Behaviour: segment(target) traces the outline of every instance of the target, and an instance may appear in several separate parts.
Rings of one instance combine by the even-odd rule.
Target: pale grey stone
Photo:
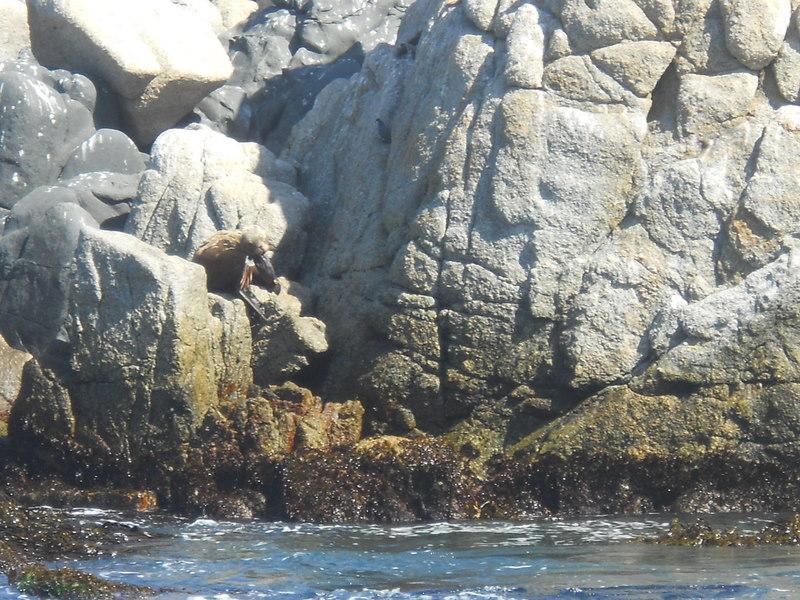
[[[796,102],[800,96],[800,36],[793,27],[787,34],[786,40],[783,43],[777,57],[774,62],[773,66],[777,87],[784,99],[790,102]]]
[[[758,86],[758,75],[748,72],[739,72],[722,75],[712,76],[688,74],[681,77],[678,99],[678,118],[685,133],[701,135],[713,135],[723,128],[730,126],[735,120],[746,116],[753,104]]]
[[[665,305],[676,292],[669,284],[669,267],[664,251],[650,239],[646,230],[638,225],[617,232],[593,257],[583,277],[581,288],[572,304],[568,327],[560,339],[570,370],[570,384],[578,387],[624,381],[649,352],[646,335],[652,323],[655,310]]]
[[[632,0],[597,0],[588,3],[583,0],[564,0],[561,9],[561,18],[573,49],[585,52],[624,41],[652,40],[658,36],[658,30],[638,5]]]
[[[722,14],[718,0],[677,0],[676,5],[675,34],[679,42],[677,62],[680,73],[720,74],[741,69],[741,64],[728,50]]]
[[[241,391],[246,391],[253,380],[253,374],[251,366],[253,340],[246,306],[241,299],[232,299],[209,293],[208,298],[210,314],[209,327],[211,331],[212,353],[215,377],[218,382],[229,385]]]
[[[30,47],[30,37],[27,19],[27,10],[23,0],[0,0],[0,62],[16,59],[23,49]]]
[[[223,32],[226,28],[223,23],[223,18],[216,4],[208,0],[170,0],[172,4],[187,12],[193,17],[207,24],[215,33],[219,34]]]
[[[727,46],[731,53],[746,67],[757,70],[765,67],[775,59],[779,52],[791,20],[792,12],[791,0],[719,0],[724,20]]]
[[[646,379],[656,383],[675,382],[699,385],[755,383],[760,382],[776,383],[797,381],[798,375],[798,306],[800,257],[796,248],[792,248],[773,262],[747,276],[739,285],[719,291],[698,302],[685,306],[678,314],[678,332],[682,341],[670,349],[651,366],[646,374]]]
[[[140,144],[150,144],[158,134],[178,121],[205,95],[225,82],[232,73],[232,67],[225,52],[208,23],[171,3],[154,0],[143,0],[133,3],[117,0],[98,3],[87,0],[70,1],[58,0],[28,0],[29,19],[33,50],[39,61],[47,66],[92,73],[103,78],[119,96],[132,135]]]
[[[252,144],[241,144],[203,126],[182,130],[170,130],[161,135],[153,146],[149,168],[142,177],[137,200],[133,204],[126,231],[171,254],[191,258],[198,247],[216,231],[223,229],[261,228],[266,234],[268,242],[276,249],[275,264],[281,271],[295,269],[302,259],[305,246],[309,204],[305,197],[284,180],[291,177],[291,167],[276,159],[265,148]]]
[[[310,245],[300,279],[317,293],[314,313],[327,323],[331,362],[326,394],[359,397],[391,414],[394,406],[406,406],[423,427],[449,426],[478,409],[505,405],[510,391],[525,385],[537,394],[576,394],[615,383],[630,382],[681,344],[683,312],[732,287],[785,252],[795,234],[791,171],[797,170],[793,128],[800,130],[800,116],[780,104],[765,72],[746,71],[729,51],[719,4],[707,0],[573,3],[499,1],[488,35],[460,5],[418,1],[401,31],[409,40],[419,34],[412,61],[381,47],[368,56],[360,73],[328,86],[293,133],[283,157],[298,164],[298,186],[315,206]],[[737,232],[763,219],[750,252]],[[373,124],[377,117],[391,124],[391,144],[382,143]],[[542,56],[542,89],[536,77],[517,77],[513,69],[536,69]],[[531,35],[542,41],[530,59],[517,58],[532,48]],[[334,157],[347,156],[347,169]]]
[[[548,42],[545,59],[548,63],[571,55],[572,51],[567,34],[560,28],[553,31]]]
[[[464,10],[475,26],[482,30],[487,31],[491,28],[497,8],[498,0],[463,0]]]
[[[508,60],[506,66],[506,79],[509,86],[513,86],[533,89],[541,87],[544,67],[544,51],[545,33],[539,23],[539,14],[536,8],[531,5],[523,5],[517,12],[507,38],[508,54]]]
[[[657,26],[663,35],[667,36],[672,34],[676,15],[675,6],[672,0],[635,0],[636,3],[650,20],[653,23]]]
[[[307,366],[312,358],[328,350],[325,324],[316,318],[302,315],[303,306],[300,297],[309,295],[299,284],[282,281],[282,293],[275,295],[254,287],[254,293],[260,302],[267,321],[259,321],[253,339],[252,368],[256,384],[267,385],[282,383]]]
[[[595,64],[617,81],[638,95],[643,97],[649,95],[655,87],[661,77],[672,62],[676,52],[675,46],[667,42],[625,42],[596,50],[590,54]]]

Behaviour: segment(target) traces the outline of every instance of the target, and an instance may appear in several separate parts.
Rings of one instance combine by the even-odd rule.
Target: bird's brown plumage
[[[246,261],[248,257],[253,258],[264,255],[270,249],[262,233],[252,230],[222,230],[215,233],[198,248],[192,260],[206,269],[208,290],[233,293],[240,289],[244,279]]]

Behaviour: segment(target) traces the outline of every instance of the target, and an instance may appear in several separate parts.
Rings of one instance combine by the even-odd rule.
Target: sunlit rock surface
[[[16,59],[23,49],[30,47],[30,37],[28,27],[26,6],[24,0],[1,0],[0,5],[0,61]]]
[[[333,397],[357,393],[382,410],[388,428],[399,409],[410,409],[421,428],[471,432],[487,449],[507,446],[608,386],[631,386],[642,393],[686,397],[716,385],[773,387],[797,383],[794,331],[798,321],[792,309],[795,220],[793,203],[800,111],[786,101],[797,97],[792,63],[797,29],[788,2],[625,2],[446,2],[419,0],[408,12],[397,37],[414,51],[381,46],[367,56],[360,74],[328,85],[293,133],[283,156],[299,163],[299,189],[313,202],[315,216],[301,281],[318,292],[317,315],[327,324],[332,363],[326,389]],[[731,443],[735,455],[764,440],[744,436]],[[796,444],[795,432],[782,429],[774,443]],[[378,117],[390,127],[390,143],[375,125]],[[598,446],[611,439],[599,430]]]
[[[205,95],[225,82],[232,73],[232,67],[207,18],[190,8],[156,0],[144,0],[134,3],[117,0],[99,3],[89,1],[27,0],[32,47],[38,60],[45,66],[79,71],[101,78],[118,94],[127,125],[133,136],[140,144],[147,145],[160,133],[177,122]],[[218,13],[213,7],[205,3],[208,8]]]
[[[217,230],[258,227],[265,231],[267,240],[276,251],[276,268],[291,273],[300,264],[305,247],[309,205],[307,199],[294,188],[294,166],[277,158],[267,149],[255,143],[239,143],[201,125],[185,130],[170,130],[161,135],[153,146],[151,160],[139,186],[138,197],[126,226],[126,231],[148,243],[169,253],[190,259],[198,248]]]

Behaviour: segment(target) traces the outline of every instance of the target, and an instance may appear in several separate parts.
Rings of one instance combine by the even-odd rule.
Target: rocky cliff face
[[[400,406],[411,409],[425,428],[449,427],[488,408],[508,418],[523,406],[542,405],[545,418],[609,385],[648,385],[648,389],[674,392],[686,386],[792,382],[794,335],[775,332],[794,327],[783,298],[793,286],[790,249],[796,226],[797,85],[790,76],[797,26],[790,1],[688,2],[504,2],[469,0],[453,3],[419,0],[405,17],[396,48],[384,46],[369,54],[359,75],[327,86],[312,111],[294,130],[285,156],[300,163],[299,187],[315,203],[314,240],[304,265],[304,283],[319,291],[318,310],[338,350],[329,389],[349,393],[355,388],[390,414]],[[376,118],[388,124],[390,141],[376,129]]]
[[[257,8],[251,1],[177,2],[164,13],[183,24],[202,23],[198,52],[142,34],[161,9],[144,2],[130,32],[136,51],[113,40],[114,17],[55,0],[28,0],[33,51],[52,71],[27,56],[0,65],[0,215],[0,334],[35,357],[25,370],[11,434],[78,441],[82,452],[128,461],[148,455],[150,439],[168,439],[190,473],[219,469],[219,481],[280,486],[279,477],[249,457],[251,437],[282,447],[322,451],[355,444],[361,436],[360,404],[342,404],[342,414],[357,424],[340,445],[331,411],[317,401],[285,401],[258,389],[297,376],[313,382],[327,400],[365,402],[368,432],[443,434],[448,477],[470,493],[466,505],[447,493],[437,500],[440,515],[511,515],[530,510],[791,507],[797,491],[779,477],[797,456],[798,266],[800,119],[800,6],[791,0],[460,0],[288,2]],[[267,320],[250,331],[241,301],[206,294],[199,269],[185,260],[214,230],[256,225],[266,229],[279,271],[294,280],[280,296],[262,296]],[[390,474],[406,454],[427,468],[437,442],[408,446],[390,437],[387,448],[370,443],[326,457],[331,472],[319,494],[348,503],[338,484],[355,468],[354,508],[376,495],[366,475],[377,463]],[[314,458],[292,457],[282,492],[296,518],[391,518],[390,511],[316,512],[302,492],[307,474],[323,478]],[[410,486],[395,504],[407,515],[419,491]],[[45,35],[52,23],[68,24],[57,37]],[[468,462],[470,482],[456,476]],[[98,125],[117,122],[127,134]]]

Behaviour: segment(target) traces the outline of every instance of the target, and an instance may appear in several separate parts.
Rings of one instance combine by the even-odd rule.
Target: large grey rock
[[[20,198],[36,186],[55,182],[73,150],[94,132],[92,113],[83,103],[73,98],[61,87],[61,82],[68,85],[73,78],[68,74],[59,75],[42,68],[32,61],[22,60],[3,63],[0,67],[0,206],[9,208]]]
[[[216,34],[221,34],[226,28],[221,13],[216,4],[208,0],[170,0],[173,5],[187,12],[190,16],[207,24]]]
[[[83,447],[101,464],[107,461],[124,474],[155,454],[172,451],[189,438],[222,391],[246,390],[252,379],[249,363],[250,335],[243,303],[214,297],[210,303],[202,267],[176,257],[171,257],[125,233],[100,231],[78,214],[79,207],[64,202],[45,210],[40,218],[0,239],[9,248],[17,236],[27,236],[17,257],[4,252],[0,266],[12,276],[6,280],[1,308],[3,335],[17,335],[37,360],[23,375],[22,392],[12,414],[11,434],[34,437],[44,450],[57,441]],[[70,220],[64,207],[74,207]]]
[[[122,132],[109,129],[101,129],[82,142],[72,153],[68,158],[60,174],[60,178],[69,179],[77,175],[94,172],[111,172],[123,174],[134,174],[145,171],[147,155],[140,153],[134,143]]]
[[[721,0],[720,4],[724,20],[727,46],[730,51],[746,67],[757,70],[765,67],[775,59],[781,47],[788,28],[792,14],[792,0]]]
[[[787,35],[787,37],[782,46],[774,63],[774,70],[776,83],[780,92],[784,99],[794,103],[800,96],[800,36],[796,30],[792,28]]]
[[[662,76],[673,60],[676,50],[673,45],[667,42],[625,42],[595,50],[591,55],[592,60],[602,69],[620,83],[640,96],[647,96],[651,93]]]
[[[659,33],[656,26],[634,0],[603,0],[587,3],[582,0],[565,0],[561,8],[561,18],[571,43],[576,50],[587,51],[625,41],[634,41],[655,39]]]
[[[30,46],[30,38],[27,19],[27,10],[23,0],[0,0],[0,62],[16,59],[20,51]]]
[[[691,74],[684,75],[681,79],[678,101],[678,112],[684,131],[691,134],[712,135],[722,127],[726,127],[737,118],[745,117],[752,106],[758,86],[758,79],[755,74],[747,72],[739,72],[722,75],[710,76]]]
[[[208,22],[169,2],[149,0],[133,3],[117,0],[100,3],[84,0],[66,2],[62,0],[27,0],[33,50],[39,61],[46,66],[70,69],[92,74],[104,79],[119,96],[133,137],[139,144],[148,145],[160,133],[177,122],[205,95],[225,82],[232,73],[232,66]]]
[[[258,288],[253,288],[267,319],[266,322],[259,321],[253,337],[252,369],[255,382],[263,386],[282,383],[309,365],[312,359],[328,350],[325,324],[315,318],[303,315],[302,296],[309,296],[296,284],[287,285],[284,281],[282,293],[278,295],[270,294]]]
[[[798,266],[800,259],[796,245],[792,245],[787,251],[771,263],[747,276],[739,285],[716,292],[699,301],[680,307],[673,323],[680,341],[658,358],[645,375],[647,384],[675,383],[708,386],[718,384],[767,383],[795,383],[800,375],[797,352],[800,330]]]
[[[300,188],[317,208],[300,280],[318,294],[314,314],[326,322],[331,364],[327,392],[344,398],[354,393],[390,414],[399,406],[411,409],[423,427],[449,426],[466,416],[513,409],[522,398],[580,398],[585,391],[632,380],[680,344],[683,313],[776,260],[797,232],[792,188],[797,165],[797,110],[783,106],[767,73],[747,70],[728,49],[723,13],[715,1],[689,0],[676,7],[668,2],[537,2],[534,7],[509,1],[449,4],[433,0],[419,0],[407,14],[398,40],[419,39],[411,55],[381,46],[366,56],[361,72],[347,81],[334,81],[318,96],[313,110],[294,129],[284,156],[298,163]],[[374,124],[377,117],[389,126],[390,143]],[[714,358],[704,353],[699,368]]]
[[[279,161],[264,147],[251,143],[242,144],[204,127],[196,127],[185,130],[170,130],[161,135],[152,148],[150,167],[144,174],[126,229],[129,233],[171,254],[191,258],[199,246],[217,230],[259,227],[265,231],[268,241],[276,249],[275,266],[283,271],[295,269],[301,260],[305,245],[309,203],[288,181],[292,180],[293,168],[283,161]]]
[[[682,73],[721,74],[741,68],[741,63],[730,52],[727,45],[724,22],[720,3],[716,0],[682,0],[675,14],[675,30],[678,46],[677,68]]]

